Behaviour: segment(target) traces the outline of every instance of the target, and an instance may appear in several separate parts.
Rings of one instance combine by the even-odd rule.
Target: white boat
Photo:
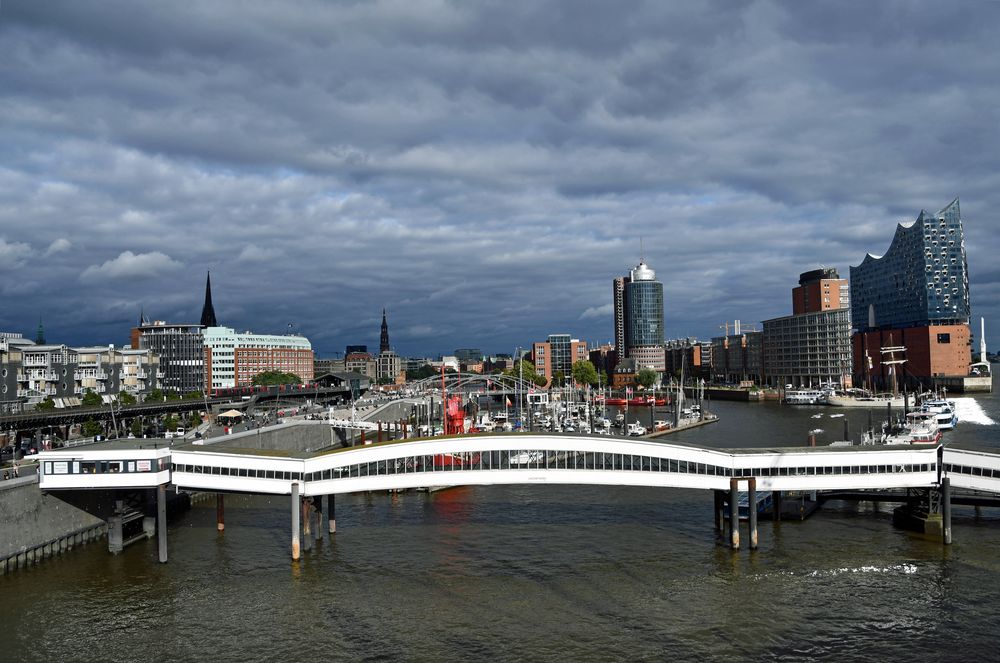
[[[832,394],[825,397],[823,403],[827,405],[839,407],[870,408],[885,408],[890,405],[895,408],[904,408],[904,396],[900,395],[885,394],[865,395],[854,395]]]
[[[637,422],[628,424],[627,429],[627,436],[642,436],[646,434],[646,429]]]
[[[920,410],[933,416],[939,429],[946,430],[954,428],[958,422],[954,402],[943,400],[945,399],[934,399],[923,402]]]
[[[823,392],[813,389],[805,390],[790,390],[785,392],[785,402],[788,404],[805,404],[810,405],[817,404],[823,396]]]
[[[919,411],[907,414],[905,422],[886,431],[883,435],[884,444],[921,444],[936,444],[940,441],[942,434],[938,427],[933,414]]]

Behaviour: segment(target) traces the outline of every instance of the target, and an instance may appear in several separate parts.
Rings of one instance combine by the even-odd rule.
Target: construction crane
[[[733,321],[732,326],[734,335],[739,335],[744,332],[754,332],[758,331],[755,324],[750,323],[745,325],[738,319]],[[731,325],[728,320],[718,327],[725,330],[725,336],[729,337],[729,329]]]

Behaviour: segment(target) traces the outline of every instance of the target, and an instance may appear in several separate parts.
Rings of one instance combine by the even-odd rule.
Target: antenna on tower
[[[644,247],[643,240],[642,236],[640,236],[640,263],[644,263]]]

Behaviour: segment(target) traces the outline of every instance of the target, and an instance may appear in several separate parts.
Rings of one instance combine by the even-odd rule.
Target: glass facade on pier
[[[878,258],[868,254],[860,265],[850,267],[851,322],[854,328],[861,331],[883,328],[896,328],[933,325],[968,324],[970,312],[967,265],[963,228],[958,198],[933,216],[922,210],[916,221],[908,227],[899,225],[887,253]]]

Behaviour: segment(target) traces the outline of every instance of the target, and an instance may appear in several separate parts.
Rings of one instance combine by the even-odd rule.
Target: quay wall
[[[40,562],[44,558],[61,553],[77,545],[103,538],[106,534],[106,522],[51,495],[44,495],[39,488],[36,474],[0,482],[0,575]]]

